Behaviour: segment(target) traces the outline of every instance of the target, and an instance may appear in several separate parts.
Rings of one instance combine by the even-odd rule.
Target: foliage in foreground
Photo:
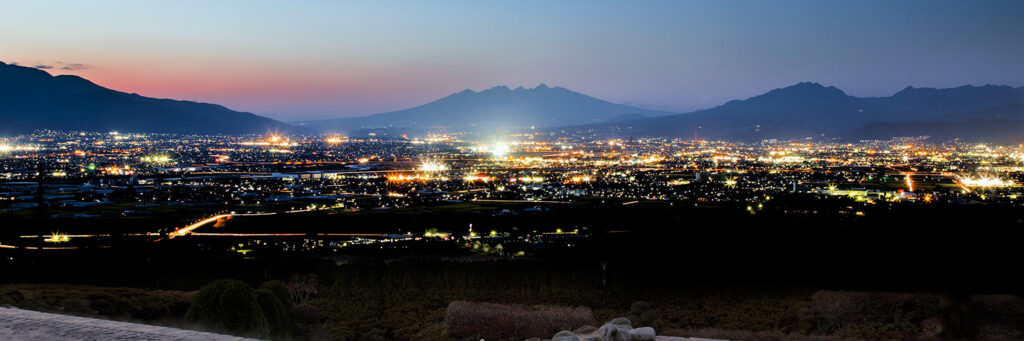
[[[193,292],[158,290],[147,290],[132,288],[58,284],[0,284],[0,305],[19,307],[25,309],[90,316],[103,316],[117,320],[138,321],[175,327],[179,326],[192,300]]]
[[[270,331],[265,313],[258,303],[257,295],[249,285],[243,282],[235,280],[217,280],[201,289],[194,299],[191,306],[185,316],[185,320],[211,330],[225,332],[237,335],[247,335],[260,337],[267,336]],[[271,292],[270,298],[276,299]]]
[[[586,325],[591,325],[595,324],[592,310],[582,307],[566,307],[539,305],[530,306],[511,304],[501,304],[457,301],[448,304],[446,311],[446,323],[448,331],[452,336],[481,338],[490,340],[509,339],[513,338],[520,339],[549,336],[561,330],[571,330]]]
[[[507,304],[577,306],[591,308],[596,321],[606,321],[617,316],[630,316],[656,326],[660,334],[694,337],[734,336],[754,340],[793,339],[816,340],[936,339],[930,325],[938,316],[938,294],[910,293],[819,291],[799,289],[723,289],[689,288],[669,284],[644,283],[644,278],[609,273],[608,287],[603,287],[600,265],[570,261],[496,261],[450,262],[408,260],[391,262],[359,262],[342,265],[334,276],[321,276],[322,287],[313,302],[324,316],[324,326],[339,340],[469,340],[458,328],[452,329],[445,316],[452,301],[469,301]],[[1024,336],[1024,299],[1007,295],[976,295],[972,298],[971,311],[975,332],[968,339],[1018,339]]]

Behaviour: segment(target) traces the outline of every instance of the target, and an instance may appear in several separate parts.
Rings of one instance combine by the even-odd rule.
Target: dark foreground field
[[[417,249],[417,245],[391,250],[354,249],[340,253],[257,253],[245,255],[227,251],[226,242],[183,238],[164,243],[121,241],[111,247],[55,252],[4,249],[2,302],[24,307],[177,324],[184,323],[180,303],[206,284],[221,278],[236,278],[255,287],[268,280],[289,280],[293,275],[316,274],[316,294],[311,298],[323,330],[339,340],[436,339],[461,339],[446,328],[445,309],[454,301],[579,306],[592,310],[596,324],[617,316],[629,316],[634,302],[647,301],[657,316],[644,318],[662,334],[748,339],[929,339],[940,313],[940,298],[966,291],[970,298],[957,301],[964,317],[963,335],[970,339],[1019,339],[1024,337],[1024,322],[1017,233],[1024,225],[1019,208],[991,206],[944,206],[872,207],[844,201],[824,202],[790,200],[752,212],[744,205],[694,206],[690,203],[669,205],[585,206],[554,208],[543,214],[503,218],[475,208],[458,214],[422,212],[410,216],[377,214],[331,225],[335,215],[305,217],[318,229],[333,226],[404,226],[408,230],[442,227],[443,218],[451,219],[453,232],[469,219],[482,229],[585,227],[591,237],[569,250],[540,256],[509,258],[468,254],[457,247]],[[176,301],[165,308],[144,298],[113,303],[99,291],[116,289],[66,287],[79,284],[138,288],[161,297],[170,292]],[[135,311],[135,306],[156,306],[157,314]],[[49,283],[45,290],[31,283]]]

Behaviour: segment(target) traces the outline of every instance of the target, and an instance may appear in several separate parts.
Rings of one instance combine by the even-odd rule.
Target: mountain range
[[[441,129],[478,132],[538,130],[542,131],[589,132],[622,137],[660,136],[749,141],[821,138],[846,140],[885,139],[896,136],[930,136],[938,142],[954,139],[1012,144],[1024,143],[1024,87],[985,85],[941,89],[908,87],[888,97],[852,97],[836,87],[807,82],[773,90],[742,100],[734,100],[712,108],[685,113],[676,113],[638,108],[604,101],[560,87],[549,87],[543,84],[531,89],[500,86],[481,91],[465,90],[417,107],[360,117],[294,122],[298,127],[250,113],[238,112],[213,104],[152,98],[108,89],[76,76],[52,76],[43,70],[0,63],[0,134],[20,133],[37,129],[213,134],[278,133],[344,133],[363,134],[376,131],[424,133]]]
[[[506,86],[498,86],[478,92],[468,89],[420,106],[402,110],[359,117],[293,122],[298,125],[312,127],[325,132],[344,132],[362,128],[400,127],[410,129],[437,128],[443,127],[458,129],[483,130],[501,130],[532,127],[543,128],[585,124],[614,122],[622,120],[674,114],[670,112],[637,108],[620,104],[615,104],[588,96],[560,87],[551,87],[542,84],[532,89],[520,87],[512,89]]]
[[[1024,129],[1013,130],[1024,122],[1024,87],[984,85],[941,89],[908,87],[891,96],[866,98],[851,96],[836,87],[804,82],[743,100],[734,100],[713,108],[681,114],[578,127],[572,128],[613,132],[620,135],[696,137],[711,139],[754,141],[765,139],[788,139],[814,137],[843,138],[849,140],[898,136],[917,136],[928,135],[940,139],[960,138],[970,140],[999,140],[992,142],[1019,143],[1024,137]],[[994,126],[1003,126],[996,135],[988,136],[984,132]],[[998,120],[1003,125],[993,124]]]
[[[104,88],[78,76],[66,75],[53,76],[43,70],[7,64],[0,62],[0,134],[14,134],[28,132],[39,129],[94,131],[114,131],[201,134],[237,134],[277,132],[285,133],[302,131],[287,124],[250,113],[234,111],[219,105],[186,101],[151,98]]]

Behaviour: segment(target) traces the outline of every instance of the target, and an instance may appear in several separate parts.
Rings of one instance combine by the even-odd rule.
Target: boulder
[[[557,333],[553,336],[551,340],[554,341],[579,341],[579,339],[573,332],[565,330],[564,330]]]
[[[627,326],[631,327],[631,322],[628,318],[622,317],[617,317],[608,322],[608,324],[618,325],[623,326]]]
[[[578,335],[583,334],[592,334],[596,332],[598,328],[594,326],[586,325],[585,325],[574,330],[573,332]]]
[[[601,341],[630,341],[630,336],[629,331],[633,328],[628,325],[606,323],[597,330],[597,334],[600,338]]]
[[[643,327],[634,329],[628,331],[630,341],[652,341],[656,339],[656,335],[655,330],[651,327]]]

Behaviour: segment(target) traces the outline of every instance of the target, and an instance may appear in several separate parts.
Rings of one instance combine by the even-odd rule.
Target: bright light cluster
[[[448,170],[448,166],[442,163],[434,161],[425,161],[419,168],[420,171],[428,172],[432,172],[443,171]]]
[[[141,161],[149,163],[154,163],[161,164],[168,163],[172,160],[169,156],[163,155],[155,155],[153,156],[149,156],[143,157],[142,156]]]
[[[109,166],[102,169],[106,174],[113,175],[130,175],[135,173],[126,165],[124,166]]]
[[[539,183],[544,181],[544,177],[522,177],[518,178],[518,181],[523,182],[535,182]]]
[[[593,179],[589,176],[574,176],[570,178],[571,183],[572,182],[589,182]]]
[[[508,154],[511,150],[510,146],[507,143],[499,142],[487,148],[487,151],[495,157],[502,157]]]
[[[44,239],[45,242],[58,243],[68,242],[70,239],[69,235],[57,233],[53,233],[50,237]]]
[[[21,151],[38,151],[39,147],[27,145],[21,145],[13,146],[5,144],[1,144],[0,147],[0,152]]]
[[[396,182],[413,181],[423,181],[430,180],[431,176],[427,174],[414,174],[412,175],[399,174],[393,175],[387,177],[388,181]]]
[[[1005,180],[997,178],[991,177],[987,177],[983,176],[978,178],[960,178],[960,182],[969,187],[1009,187],[1014,186],[1014,182],[1009,180]]]
[[[488,182],[492,180],[492,178],[488,176],[484,175],[468,175],[463,178],[463,179],[468,182],[473,182],[477,181]]]

